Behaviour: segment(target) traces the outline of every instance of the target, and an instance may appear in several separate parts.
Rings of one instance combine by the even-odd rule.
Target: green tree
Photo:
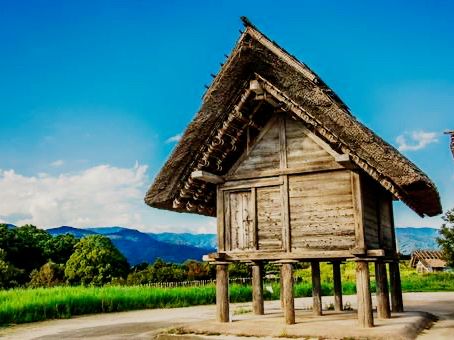
[[[63,284],[65,280],[64,279],[64,265],[60,264],[57,264],[53,262],[49,261],[40,268],[39,270],[35,269],[31,272],[30,277],[30,281],[28,285],[31,287],[50,287]]]
[[[65,275],[70,283],[89,285],[102,285],[111,282],[113,278],[125,278],[129,269],[129,265],[126,259],[113,244],[110,239],[102,235],[91,235],[83,238],[75,245],[75,250],[67,262],[65,270]]]
[[[70,234],[63,234],[65,235],[60,235],[50,238],[45,244],[44,252],[47,258],[53,262],[59,264],[65,264],[73,253],[75,249],[75,245],[80,241],[74,235]]]
[[[447,262],[448,266],[454,267],[454,208],[444,213],[446,214],[442,217],[445,223],[443,223],[441,229],[438,231],[440,236],[436,239],[443,253],[444,257]]]
[[[10,263],[6,261],[6,251],[0,248],[0,289],[11,288],[17,286],[19,282],[18,281],[23,274],[23,271],[17,268]]]
[[[13,248],[8,251],[8,258],[11,262],[15,266],[25,270],[28,276],[32,270],[40,267],[47,262],[47,259],[45,249],[46,243],[53,237],[44,230],[36,228],[36,226],[27,224],[18,228],[11,229],[15,235],[13,243],[14,243]]]

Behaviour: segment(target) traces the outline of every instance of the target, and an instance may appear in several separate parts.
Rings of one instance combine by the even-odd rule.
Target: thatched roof
[[[430,265],[432,267],[446,267],[446,262],[444,259],[443,254],[441,251],[431,250],[415,250],[411,255],[410,266],[414,268],[415,268],[417,264],[419,261],[426,265]]]
[[[408,159],[353,117],[346,105],[314,72],[265,36],[247,20],[243,19],[245,29],[232,52],[204,96],[200,111],[189,125],[182,138],[161,170],[145,197],[145,202],[152,207],[183,212],[192,212],[216,217],[215,203],[216,199],[215,186],[193,180],[190,175],[195,170],[205,170],[218,175],[225,175],[240,155],[245,143],[244,129],[253,126],[259,130],[264,124],[263,120],[277,107],[292,113],[295,118],[303,120],[308,128],[339,152],[349,155],[353,162],[378,182],[396,198],[402,200],[418,214],[433,216],[441,213],[441,205],[436,187],[426,175]],[[252,79],[265,90],[263,104],[257,107],[258,95],[249,89]]]

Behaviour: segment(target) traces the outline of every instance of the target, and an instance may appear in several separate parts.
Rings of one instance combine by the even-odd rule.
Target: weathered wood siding
[[[305,127],[304,123],[293,119],[288,115],[283,114],[273,117],[260,133],[254,145],[250,145],[227,175],[227,181],[219,187],[225,193],[217,196],[223,199],[218,210],[223,212],[222,220],[219,224],[226,251],[304,252],[347,251],[351,250],[392,248],[393,240],[391,198],[389,194],[371,179],[365,175],[345,168],[335,160],[340,156],[324,142]]]
[[[355,244],[355,222],[352,198],[351,179],[350,171],[344,171],[328,172],[300,175],[289,176],[289,194],[291,237],[292,250],[303,249],[343,250],[353,248]]]
[[[282,249],[283,218],[282,214],[281,195],[281,191],[279,186],[269,187],[257,188],[257,224],[258,246],[258,250],[278,250]]]
[[[270,127],[265,127],[269,130],[263,135],[256,144],[252,146],[251,150],[247,156],[236,170],[234,175],[244,175],[250,173],[251,171],[258,172],[262,171],[262,170],[279,169],[280,164],[279,145],[279,129],[277,123]]]
[[[311,138],[310,133],[305,127],[304,123],[295,120],[287,116],[285,120],[286,138],[287,168],[297,168],[303,171],[313,171],[322,170],[330,168],[342,168],[339,164],[335,162],[334,157],[331,155]]]
[[[378,212],[379,204],[379,196],[380,192],[377,187],[377,186],[369,177],[365,176],[361,176],[361,188],[363,204],[364,227],[364,231],[366,244],[367,249],[380,249],[380,231],[379,210]]]
[[[384,190],[381,186],[374,181],[367,175],[363,175],[361,178],[361,188],[363,203],[364,229],[367,249],[378,249],[393,250],[393,231],[392,200],[391,195]]]

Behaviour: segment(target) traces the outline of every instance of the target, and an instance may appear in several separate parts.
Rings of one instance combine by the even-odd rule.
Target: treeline
[[[153,264],[145,263],[131,267],[125,258],[108,237],[101,235],[91,235],[79,239],[70,234],[54,236],[32,225],[12,228],[5,224],[0,224],[0,288],[27,287],[48,287],[60,285],[90,285],[99,286],[108,284],[134,285],[161,282],[176,282],[215,279],[215,268],[207,263],[191,260],[186,261],[182,264],[168,263],[158,258]],[[251,271],[247,265],[238,263],[230,266],[230,277],[234,278],[243,277],[249,277]]]

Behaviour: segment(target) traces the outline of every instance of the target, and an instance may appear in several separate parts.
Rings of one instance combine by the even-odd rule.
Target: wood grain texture
[[[226,250],[225,245],[225,226],[224,205],[224,196],[222,191],[217,188],[217,241],[218,251],[222,251]]]
[[[247,173],[251,171],[255,171],[275,169],[279,169],[281,161],[279,150],[280,148],[280,130],[279,121],[276,119],[272,121],[272,125],[251,149],[249,153],[238,166],[235,172],[231,174],[239,175]]]
[[[370,289],[370,282],[368,262],[364,261],[356,261],[356,276],[357,296],[357,300],[358,322],[360,327],[364,328],[373,327],[374,323],[373,321],[372,306],[371,294]]]
[[[251,191],[245,191],[243,192],[232,192],[229,194],[230,214],[231,242],[231,250],[239,250],[254,249],[254,212]]]
[[[286,324],[294,324],[295,322],[294,294],[293,291],[293,268],[292,264],[288,263],[283,263],[281,267],[281,273],[282,289],[283,293],[282,296],[283,302],[284,316]]]
[[[304,123],[295,120],[291,118],[287,117],[285,121],[286,135],[286,145],[287,155],[286,159],[288,168],[302,168],[311,169],[323,167],[330,168],[343,168],[339,164],[335,162],[333,155],[328,152],[326,148],[321,145],[323,142],[305,127]]]
[[[253,299],[252,303],[253,309],[254,314],[259,315],[263,315],[264,313],[263,285],[263,267],[261,263],[253,263],[252,268],[252,295]]]
[[[377,304],[377,314],[379,318],[383,319],[387,319],[391,317],[389,295],[386,265],[383,261],[376,261],[375,264],[376,298]]]
[[[318,261],[312,261],[311,264],[312,289],[313,305],[313,311],[314,315],[318,315],[318,316],[322,315],[322,310],[321,289],[320,266]]]
[[[282,240],[283,226],[282,206],[281,195],[281,190],[279,186],[274,187],[257,188],[257,224],[258,246],[259,250],[282,250],[283,246]]]
[[[290,228],[292,251],[307,249],[341,250],[353,248],[355,244],[355,223],[351,187],[350,171],[343,171],[328,172],[289,176],[289,196]]]
[[[229,322],[229,294],[228,289],[229,291],[228,283],[229,285],[228,272],[228,264],[217,264],[216,267],[216,311],[217,321],[222,322]]]

